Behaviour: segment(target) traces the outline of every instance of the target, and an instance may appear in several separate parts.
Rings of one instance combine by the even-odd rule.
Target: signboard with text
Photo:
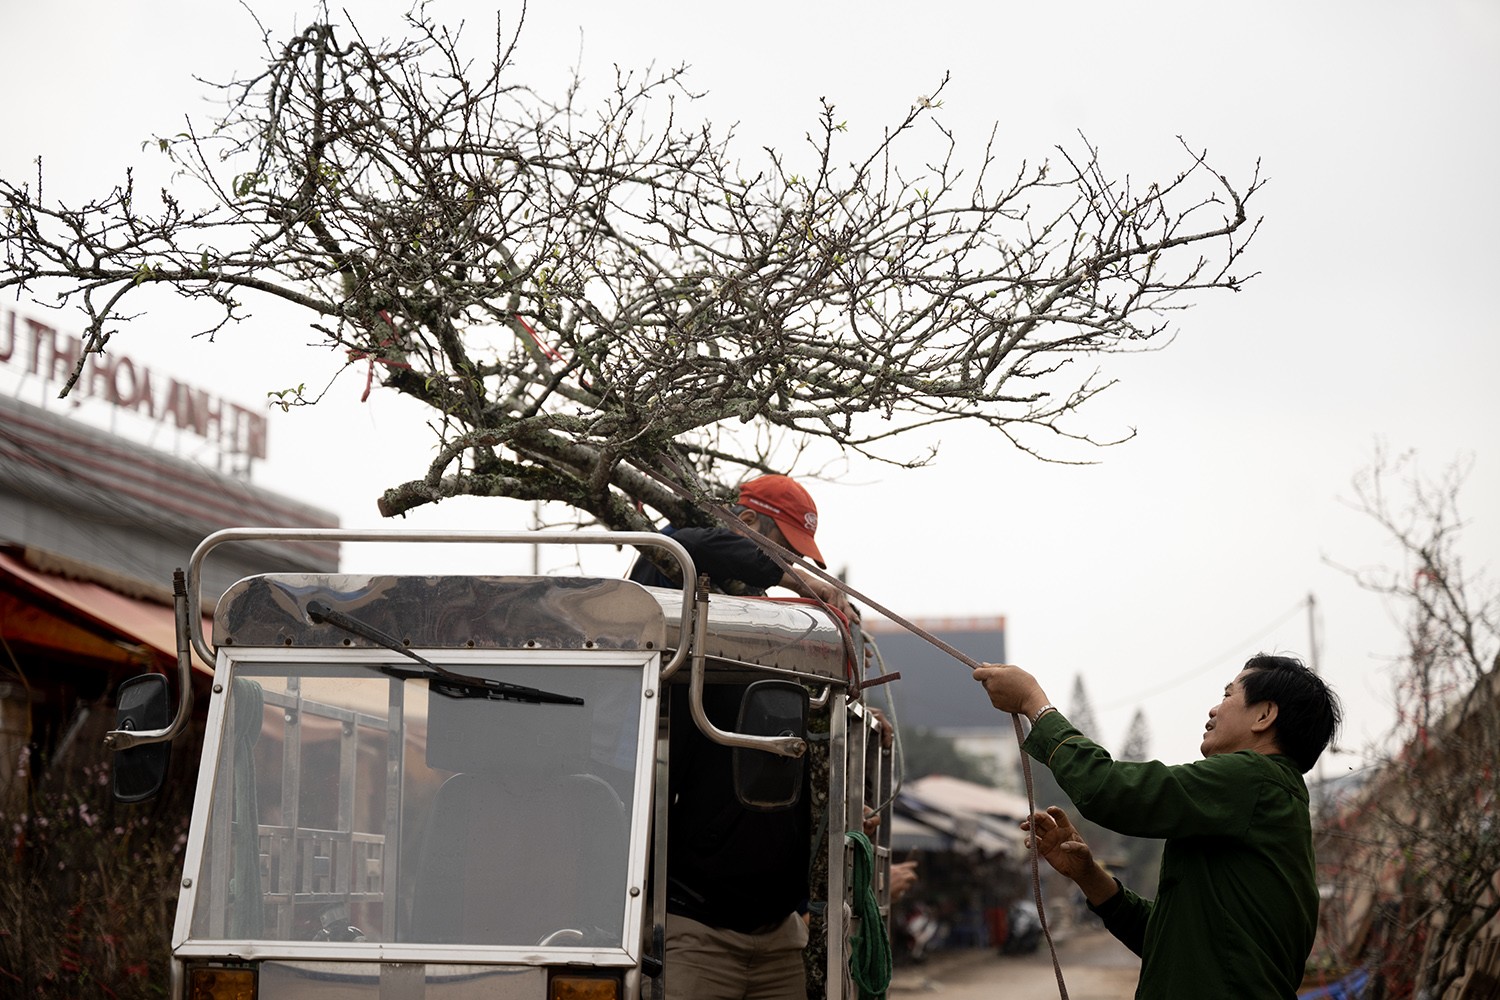
[[[76,407],[93,400],[134,418],[199,438],[222,456],[241,459],[247,468],[250,461],[267,457],[267,414],[229,401],[175,378],[158,374],[129,357],[111,352],[92,354],[87,360],[81,375],[67,397]],[[40,385],[49,397],[55,397],[71,376],[83,349],[82,339],[12,309],[0,308],[0,375],[7,376],[1,384],[9,395],[19,395],[19,388],[29,383]]]

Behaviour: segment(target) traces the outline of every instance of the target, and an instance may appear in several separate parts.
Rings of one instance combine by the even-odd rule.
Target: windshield
[[[527,663],[498,664],[471,659],[441,661],[449,669],[499,682],[555,692],[583,704],[533,703],[445,694],[429,679],[380,673],[390,654],[365,650],[338,660],[258,659],[236,663],[224,704],[213,790],[205,821],[194,820],[202,851],[192,899],[191,938],[625,948],[627,904],[644,876],[632,850],[632,804],[641,759],[647,662],[621,654],[537,654]]]

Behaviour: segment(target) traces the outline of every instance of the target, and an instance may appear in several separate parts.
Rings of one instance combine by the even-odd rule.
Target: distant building
[[[1003,789],[1021,791],[1019,751],[1010,718],[991,707],[967,666],[924,639],[886,619],[867,620],[863,625],[880,651],[886,671],[900,673],[900,679],[871,689],[867,697],[872,704],[888,710],[894,702],[895,717],[902,728],[917,727],[954,740],[958,749],[993,762]],[[912,619],[913,623],[979,662],[1006,662],[1005,617],[935,617]]]
[[[34,771],[81,739],[94,739],[113,722],[112,693],[121,681],[140,672],[174,672],[177,652],[170,586],[174,569],[187,566],[197,544],[215,530],[234,526],[338,527],[335,515],[258,488],[242,478],[224,475],[80,423],[64,414],[0,395],[0,690],[0,787],[5,787],[24,755]],[[337,571],[337,544],[224,545],[204,568],[204,612],[235,579],[274,568],[309,571]],[[264,436],[253,443],[264,453]],[[200,663],[204,683],[210,667]]]

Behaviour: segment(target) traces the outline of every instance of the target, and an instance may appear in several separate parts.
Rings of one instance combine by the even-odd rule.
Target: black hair
[[[1337,696],[1322,678],[1296,658],[1262,653],[1250,658],[1242,668],[1248,672],[1241,682],[1247,706],[1271,701],[1277,705],[1278,711],[1275,727],[1275,739],[1280,750],[1297,764],[1303,773],[1310,771],[1317,759],[1332,740],[1342,721],[1342,708]]]

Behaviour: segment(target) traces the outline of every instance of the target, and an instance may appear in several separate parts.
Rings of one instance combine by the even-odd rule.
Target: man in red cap
[[[668,527],[663,531],[685,547],[699,572],[707,574],[713,587],[725,593],[762,597],[771,587],[780,586],[802,595],[816,597],[849,616],[850,606],[838,590],[818,577],[785,571],[752,540],[725,527]],[[766,475],[743,482],[733,514],[748,527],[826,569],[826,563],[814,539],[818,524],[817,508],[807,490],[785,475]],[[675,588],[681,586],[644,558],[637,559],[628,578],[643,585]]]
[[[774,811],[750,810],[738,801],[733,790],[730,750],[703,737],[682,700],[683,685],[670,685],[667,694],[671,748],[668,781],[669,820],[665,968],[668,1000],[806,1000],[806,983],[803,951],[808,941],[809,869],[812,831],[809,794],[801,795],[796,806]],[[782,570],[754,541],[726,527],[673,527],[664,530],[688,550],[698,572],[707,574],[715,589],[732,595],[761,596],[774,585],[816,596],[847,615],[851,609],[842,594],[821,578]],[[742,483],[733,513],[744,525],[821,566],[827,565],[814,539],[818,524],[816,505],[803,487],[785,475],[766,475]],[[744,686],[712,683],[703,693],[703,709],[718,728],[734,729]],[[630,579],[648,586],[680,587],[643,557],[630,571]]]
[[[826,562],[816,544],[814,537],[818,526],[817,508],[808,492],[799,484],[789,477],[781,475],[767,475],[748,481],[741,486],[739,493],[739,506],[769,517],[781,533],[788,547],[826,569]]]

